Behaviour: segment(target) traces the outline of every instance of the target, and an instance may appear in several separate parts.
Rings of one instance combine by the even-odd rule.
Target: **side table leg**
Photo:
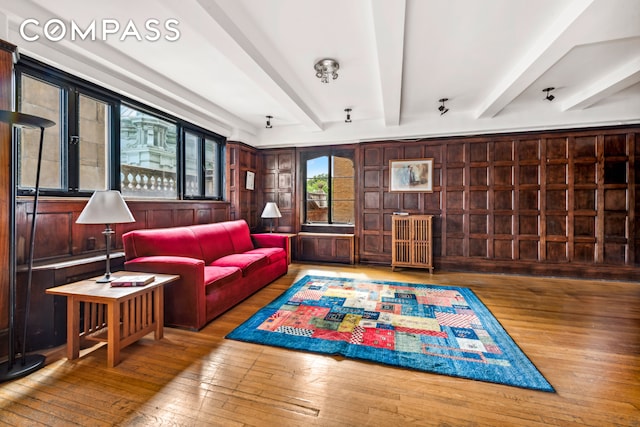
[[[154,297],[154,311],[155,309],[154,318],[155,322],[156,322],[154,334],[154,339],[159,340],[163,338],[164,310],[163,303],[164,305],[164,298],[163,296],[164,290],[163,286],[160,286],[155,289],[153,293]]]
[[[80,340],[80,327],[79,323],[80,313],[80,301],[72,296],[67,296],[67,358],[71,360],[79,358]]]
[[[120,355],[121,336],[120,331],[120,302],[116,301],[112,301],[107,304],[108,315],[107,313],[108,320],[107,349],[107,366],[111,368],[119,363]]]

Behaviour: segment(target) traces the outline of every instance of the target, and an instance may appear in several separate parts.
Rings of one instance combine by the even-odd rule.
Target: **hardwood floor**
[[[390,426],[394,425],[499,426],[585,425],[590,426],[640,426],[640,283],[632,283],[437,272],[432,275],[420,270],[391,271],[390,267],[291,265],[289,273],[197,332],[166,328],[163,341],[154,341],[152,334],[122,350],[122,362],[113,369],[106,366],[106,348],[99,348],[70,363],[60,348],[48,355],[47,366],[27,377],[0,385],[0,425],[87,425],[154,426],[165,425],[192,426],[218,425],[229,426]],[[555,394],[401,369],[357,361],[226,340],[224,336],[305,274],[332,275],[471,287],[556,390]]]

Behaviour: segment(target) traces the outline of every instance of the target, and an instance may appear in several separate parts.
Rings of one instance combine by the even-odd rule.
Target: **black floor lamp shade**
[[[0,121],[8,123],[14,127],[40,128],[40,137],[34,194],[33,210],[29,248],[27,278],[22,337],[21,341],[22,347],[19,358],[16,357],[18,353],[16,347],[16,296],[17,292],[16,285],[16,254],[15,250],[16,232],[16,179],[17,157],[15,139],[11,137],[11,183],[9,231],[10,245],[10,257],[9,316],[8,351],[8,360],[0,365],[0,382],[22,377],[44,366],[45,356],[37,354],[27,355],[26,349],[27,326],[29,317],[31,290],[35,238],[40,180],[40,174],[44,136],[44,129],[56,125],[53,121],[32,115],[4,110],[0,110]]]

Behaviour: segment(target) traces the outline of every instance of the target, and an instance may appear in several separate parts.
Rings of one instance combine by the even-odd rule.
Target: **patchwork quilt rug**
[[[364,360],[411,369],[538,390],[553,392],[553,388],[524,354],[480,300],[468,288],[354,279],[305,276],[279,297],[234,330],[226,337],[236,340]]]

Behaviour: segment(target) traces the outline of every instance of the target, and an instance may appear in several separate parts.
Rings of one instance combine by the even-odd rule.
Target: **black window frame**
[[[40,194],[50,196],[65,196],[90,197],[94,190],[79,190],[80,172],[80,159],[78,146],[73,142],[71,137],[78,134],[79,126],[78,101],[80,95],[85,95],[109,105],[110,125],[109,129],[108,168],[107,187],[112,190],[121,190],[120,169],[120,151],[121,147],[120,132],[120,108],[122,104],[159,118],[176,124],[177,140],[176,154],[177,162],[177,199],[224,201],[224,186],[226,137],[206,129],[135,100],[129,98],[27,56],[22,56],[14,66],[15,98],[15,109],[19,111],[21,91],[21,75],[25,75],[59,87],[63,90],[61,110],[62,121],[60,146],[61,150],[62,188],[56,190],[41,188]],[[217,142],[218,156],[217,175],[218,197],[205,197],[203,188],[199,196],[185,197],[184,192],[185,173],[184,138],[185,129],[193,130]],[[33,195],[33,188],[20,187],[17,195]],[[204,170],[205,166],[202,162],[199,170],[202,175],[200,181],[205,182]],[[149,198],[149,200],[177,200],[166,198]]]
[[[225,152],[224,148],[225,144],[224,138],[203,128],[186,124],[181,126],[180,131],[182,148],[180,151],[182,158],[178,161],[185,166],[182,169],[180,190],[182,199],[187,200],[194,200],[209,199],[222,200],[224,195],[224,190],[223,186],[225,158],[224,157]],[[186,192],[186,135],[187,131],[198,136],[198,152],[200,163],[198,170],[199,176],[199,196],[187,195]],[[207,139],[212,140],[216,143],[215,149],[218,162],[215,179],[217,196],[206,196],[206,146],[205,142]]]
[[[118,100],[98,87],[80,79],[70,78],[68,74],[31,59],[21,59],[14,68],[16,90],[15,105],[16,111],[20,110],[23,75],[59,87],[62,92],[60,110],[61,117],[59,125],[60,131],[60,145],[61,187],[57,189],[45,188],[41,187],[40,194],[50,196],[91,196],[94,190],[80,190],[80,156],[78,140],[80,123],[79,108],[79,100],[81,95],[95,99],[108,105],[110,121],[109,126],[110,141],[109,142],[108,159],[114,159],[114,133],[119,126],[114,119],[118,104]],[[33,194],[33,188],[19,186],[17,195],[28,195]],[[108,182],[109,186],[113,184],[111,177],[113,173],[113,162],[109,162],[109,173]]]

